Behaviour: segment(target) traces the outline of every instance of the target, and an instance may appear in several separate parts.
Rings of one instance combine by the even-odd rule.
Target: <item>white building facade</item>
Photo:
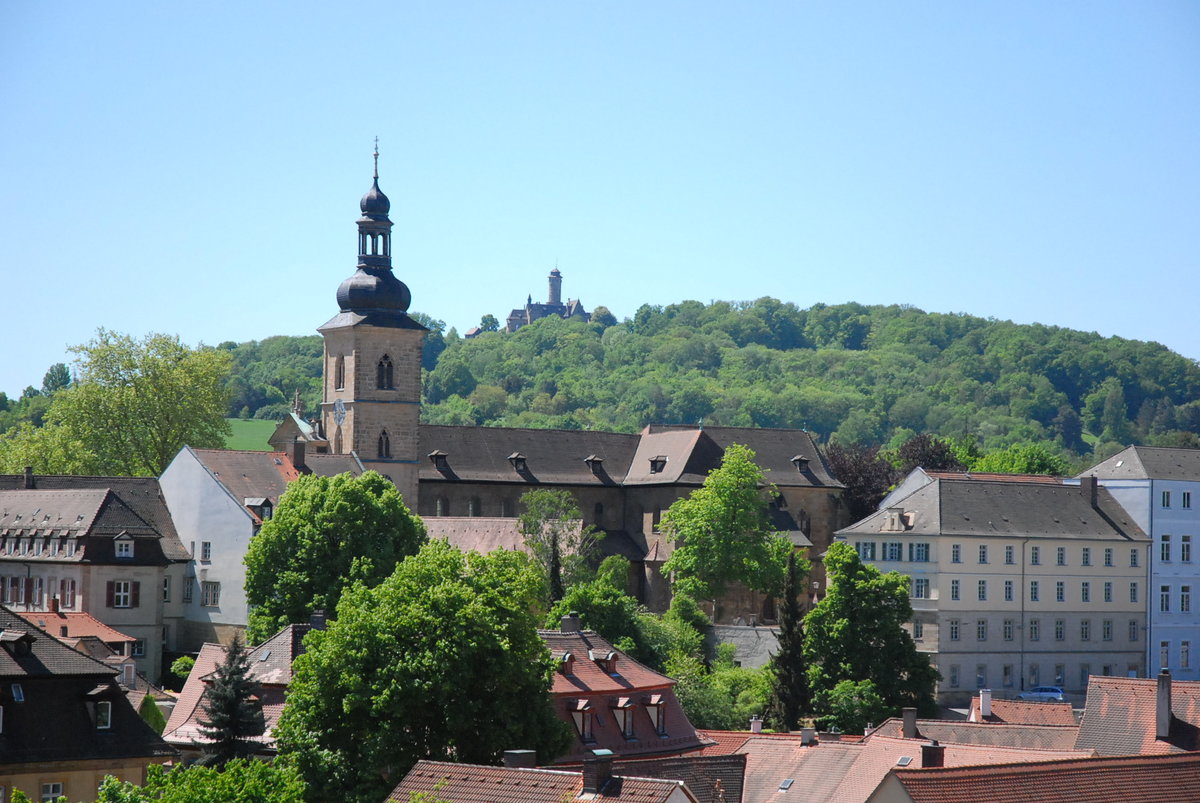
[[[1083,487],[1058,484],[934,479],[888,507],[837,533],[837,538],[854,546],[863,560],[886,572],[894,570],[909,576],[914,617],[910,627],[919,649],[929,654],[941,677],[936,696],[942,705],[964,705],[978,688],[993,688],[999,696],[1012,696],[1038,685],[1061,685],[1069,694],[1084,694],[1089,675],[1123,675],[1144,673],[1146,569],[1150,541],[1110,495],[1092,483]]]

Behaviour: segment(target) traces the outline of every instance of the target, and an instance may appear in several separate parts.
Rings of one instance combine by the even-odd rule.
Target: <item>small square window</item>
[[[145,657],[146,651],[146,641],[139,639],[133,643],[131,653],[133,657]]]
[[[116,557],[120,559],[129,559],[133,557],[133,541],[130,539],[123,539],[116,541]]]

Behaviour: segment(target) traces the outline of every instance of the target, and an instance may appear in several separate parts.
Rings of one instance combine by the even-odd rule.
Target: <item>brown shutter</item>
[[[140,593],[140,582],[135,581],[131,583],[131,607],[139,607]]]
[[[26,577],[24,580],[24,604],[27,606],[31,606],[33,599],[33,582],[31,577]]]
[[[106,607],[113,608],[115,604],[115,581],[108,581],[106,584]]]

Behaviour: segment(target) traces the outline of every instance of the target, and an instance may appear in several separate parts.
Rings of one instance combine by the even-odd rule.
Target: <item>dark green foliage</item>
[[[389,576],[398,562],[415,553],[427,538],[423,522],[408,510],[393,482],[370,470],[359,477],[343,474],[331,478],[305,474],[289,484],[274,512],[251,541],[245,558],[247,599],[252,606],[249,631],[253,640],[261,641],[288,624],[307,622],[315,610],[333,611],[344,590],[357,580],[373,586]]]
[[[932,471],[964,471],[967,467],[959,461],[950,444],[941,439],[923,432],[908,439],[897,450],[895,464],[901,475],[906,475],[917,467]]]
[[[282,759],[294,763],[308,785],[308,799],[379,803],[419,758],[486,764],[497,764],[504,750],[517,745],[538,751],[539,763],[550,763],[570,742],[569,728],[555,715],[548,693],[554,670],[549,652],[537,632],[533,609],[539,604],[544,582],[524,552],[464,553],[435,540],[398,565],[392,575],[373,589],[360,584],[345,592],[329,629],[308,634],[305,653],[297,658],[285,709],[275,731]]]
[[[863,734],[868,725],[878,725],[893,713],[892,709],[887,705],[879,694],[874,682],[868,679],[860,681],[842,680],[831,689],[820,691],[817,702],[819,708],[829,713],[817,719],[817,726],[823,730],[837,729],[844,733]]]
[[[43,378],[41,393],[46,396],[52,396],[58,391],[69,387],[71,380],[70,371],[64,363],[56,363],[49,368]]]
[[[882,456],[878,447],[859,444],[846,445],[835,441],[826,447],[826,456],[833,473],[846,487],[841,497],[850,522],[858,521],[873,512],[896,479],[896,473],[891,463]]]
[[[480,333],[487,332],[495,332],[499,330],[499,322],[492,314],[486,314],[482,316],[479,326]]]
[[[164,729],[167,721],[152,694],[146,694],[140,704],[138,711],[139,715],[154,729],[156,733],[161,734]]]
[[[776,729],[788,731],[794,730],[800,726],[801,716],[810,709],[811,703],[803,651],[804,632],[803,627],[803,615],[799,600],[801,589],[801,572],[797,565],[795,553],[789,556],[783,599],[779,611],[779,646],[770,663],[772,683],[771,723]]]
[[[245,647],[236,633],[223,662],[215,670],[213,679],[208,682],[202,707],[201,733],[208,741],[203,746],[203,754],[199,761],[202,765],[221,767],[231,760],[252,756],[257,745],[251,738],[263,735],[265,724],[261,703],[256,697],[257,685],[250,676],[250,668]]]
[[[551,605],[563,598],[564,587],[588,580],[592,573],[588,565],[594,553],[597,534],[593,527],[583,525],[581,512],[571,492],[563,489],[536,489],[525,493],[520,497],[521,511],[518,521],[519,529],[536,562],[541,568],[545,579]]]
[[[824,555],[829,592],[805,618],[804,652],[810,688],[817,703],[825,702],[817,713],[830,714],[830,695],[841,681],[872,681],[889,712],[897,713],[901,707],[914,706],[926,713],[932,713],[934,706],[932,694],[937,675],[926,655],[919,653],[904,625],[912,619],[908,578],[895,572],[883,575],[875,567],[862,563],[853,547],[843,542],[835,542]]]

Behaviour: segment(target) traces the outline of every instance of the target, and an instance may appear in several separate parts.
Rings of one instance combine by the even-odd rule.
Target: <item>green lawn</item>
[[[230,449],[246,450],[267,451],[271,449],[268,439],[277,426],[277,422],[265,420],[245,419],[228,419],[232,432],[231,437],[227,440],[226,447]]]

